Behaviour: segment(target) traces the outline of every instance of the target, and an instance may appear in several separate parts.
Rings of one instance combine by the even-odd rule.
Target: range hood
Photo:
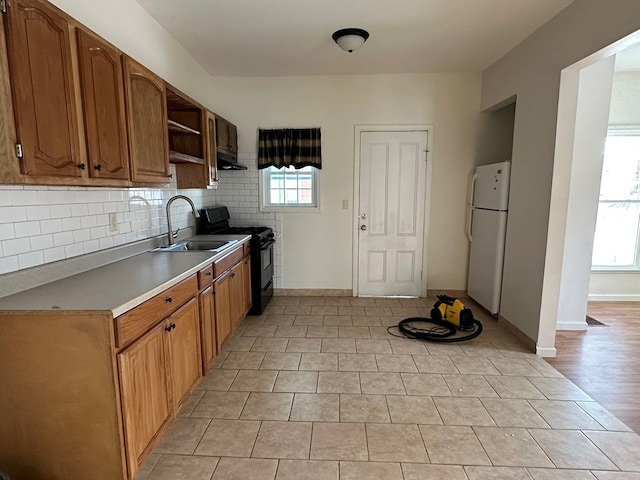
[[[247,166],[238,163],[236,157],[223,152],[217,152],[217,163],[218,169],[223,170],[247,170]]]

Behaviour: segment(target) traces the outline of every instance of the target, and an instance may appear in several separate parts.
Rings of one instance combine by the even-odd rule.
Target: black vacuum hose
[[[470,340],[479,336],[483,329],[482,324],[477,320],[473,320],[470,328],[465,330],[472,332],[464,336],[454,336],[458,330],[454,324],[443,320],[438,320],[422,317],[412,317],[400,321],[397,327],[404,337],[419,339],[434,342],[450,343]],[[428,328],[420,328],[415,325],[417,322],[431,324],[436,326]]]

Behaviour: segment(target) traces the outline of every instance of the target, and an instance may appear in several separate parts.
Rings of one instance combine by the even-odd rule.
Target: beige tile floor
[[[520,480],[640,480],[640,438],[539,357],[529,353],[494,320],[473,308],[485,329],[481,336],[469,343],[437,344],[391,337],[385,328],[408,316],[428,316],[434,299],[371,299],[336,297],[275,297],[263,316],[247,318],[188,400],[179,415],[137,476],[135,480],[472,480],[489,479]]]

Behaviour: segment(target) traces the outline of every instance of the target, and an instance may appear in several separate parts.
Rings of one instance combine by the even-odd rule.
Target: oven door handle
[[[275,244],[275,240],[270,240],[261,245],[260,248],[262,251],[267,250],[274,244]]]

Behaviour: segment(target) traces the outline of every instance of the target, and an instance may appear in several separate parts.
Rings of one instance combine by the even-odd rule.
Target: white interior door
[[[421,296],[422,292],[422,272],[424,249],[427,131],[383,131],[377,132],[360,132],[360,166],[358,227],[358,296]]]

